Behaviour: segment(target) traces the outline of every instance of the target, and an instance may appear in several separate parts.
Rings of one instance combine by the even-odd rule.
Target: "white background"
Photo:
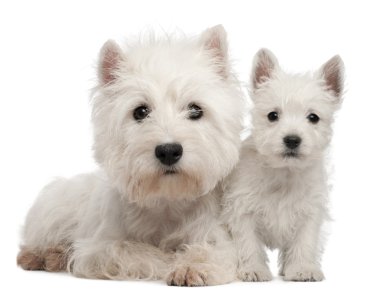
[[[33,1],[0,1],[0,172],[1,176],[0,197],[1,259],[0,296],[76,296],[82,294],[97,296],[163,295],[168,296],[212,295],[293,296],[301,295],[314,296],[380,295],[378,280],[379,274],[380,185],[379,162],[380,99],[379,90],[380,48],[379,43],[380,9],[376,7],[376,1],[307,1],[167,1]],[[96,167],[92,159],[89,90],[93,85],[95,74],[94,66],[100,46],[110,37],[122,42],[131,35],[152,28],[160,32],[179,29],[192,35],[220,22],[224,25],[229,35],[232,56],[235,60],[235,68],[243,82],[248,82],[251,61],[254,54],[260,47],[266,47],[274,51],[284,69],[299,72],[315,69],[333,55],[339,53],[345,62],[347,91],[344,104],[337,118],[331,155],[335,170],[332,180],[334,188],[331,194],[331,207],[334,220],[324,256],[323,266],[327,280],[320,283],[285,283],[280,278],[268,283],[236,283],[217,287],[197,288],[181,288],[167,287],[161,282],[121,282],[78,279],[68,275],[39,272],[26,272],[16,267],[19,233],[25,216],[40,188],[53,177],[59,175],[67,176],[91,170]],[[272,269],[276,273],[273,253]]]

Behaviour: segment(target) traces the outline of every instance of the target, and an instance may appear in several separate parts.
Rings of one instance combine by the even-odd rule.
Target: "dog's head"
[[[140,41],[124,51],[112,41],[107,42],[101,51],[99,66],[99,85],[94,99],[93,118],[95,137],[94,149],[96,159],[105,170],[116,187],[131,200],[145,206],[152,206],[163,199],[171,201],[180,200],[193,200],[211,191],[221,179],[227,175],[238,161],[243,100],[238,86],[230,73],[228,62],[226,34],[222,26],[217,26],[207,30],[198,39],[173,39]]]
[[[253,116],[253,130],[251,139],[258,152],[265,156],[269,165],[275,167],[284,167],[291,166],[302,167],[320,157],[330,141],[332,132],[331,128],[334,112],[341,106],[343,87],[344,66],[340,57],[336,56],[327,61],[319,70],[312,74],[296,75],[288,74],[282,71],[274,55],[268,50],[262,49],[255,55],[251,79],[253,90],[252,94],[254,103]]]

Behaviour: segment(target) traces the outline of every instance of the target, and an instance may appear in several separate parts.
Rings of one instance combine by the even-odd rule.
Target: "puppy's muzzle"
[[[298,148],[302,141],[302,140],[299,136],[295,135],[289,135],[285,137],[284,136],[283,141],[285,145],[288,149],[294,150]]]

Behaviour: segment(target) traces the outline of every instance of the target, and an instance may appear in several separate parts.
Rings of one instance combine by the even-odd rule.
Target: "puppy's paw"
[[[317,268],[313,268],[315,269],[286,269],[284,273],[283,279],[286,281],[293,281],[310,282],[321,281],[324,279],[324,275],[322,271]]]
[[[207,282],[207,278],[206,273],[197,270],[191,267],[181,267],[170,273],[168,278],[167,279],[167,284],[171,286],[204,286],[208,285]]]
[[[243,281],[248,282],[261,282],[270,281],[274,278],[273,277],[268,267],[262,267],[258,269],[244,270],[239,270],[238,273],[238,278]]]

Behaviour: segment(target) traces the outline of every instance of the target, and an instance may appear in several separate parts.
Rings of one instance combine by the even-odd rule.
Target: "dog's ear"
[[[344,64],[340,56],[336,55],[329,60],[319,69],[317,73],[319,77],[323,79],[328,90],[333,92],[335,96],[339,99],[341,98],[343,92],[344,82]]]
[[[206,50],[211,52],[217,63],[219,67],[218,71],[225,79],[228,75],[228,50],[227,33],[222,25],[218,25],[207,29],[202,33],[200,40],[201,44]]]
[[[254,89],[258,89],[260,85],[272,77],[275,70],[279,67],[277,59],[271,51],[267,49],[263,48],[258,51],[254,57],[252,69],[251,80]]]
[[[100,52],[99,62],[98,67],[98,75],[101,85],[111,84],[115,81],[116,77],[116,73],[119,67],[120,63],[124,58],[124,55],[120,47],[112,40],[108,40],[103,46]]]

